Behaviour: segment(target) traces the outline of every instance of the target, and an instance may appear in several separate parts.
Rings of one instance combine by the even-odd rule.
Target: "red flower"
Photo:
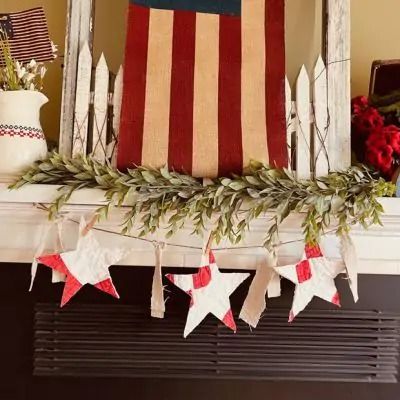
[[[370,106],[366,97],[358,97],[352,100],[352,130],[351,141],[352,149],[360,162],[364,162],[377,170],[385,177],[390,179],[397,165],[400,165],[400,128],[394,125],[385,126],[385,119],[376,108]]]
[[[382,129],[382,133],[384,136],[387,144],[392,147],[393,150],[396,155],[400,155],[400,130],[397,126],[393,125],[388,125],[390,126],[387,126]]]
[[[390,177],[392,173],[394,164],[393,153],[392,147],[386,144],[380,140],[369,140],[367,144],[366,152],[366,156],[365,158],[367,163],[385,175]]]
[[[380,148],[385,146],[388,145],[391,147],[387,141],[385,134],[383,133],[383,129],[380,129],[373,132],[369,135],[367,140],[366,143],[366,147],[367,149],[376,148]]]
[[[359,114],[367,108],[368,108],[369,104],[368,99],[366,96],[359,96],[354,98],[353,98],[351,102],[352,109],[352,113],[353,115],[357,115]]]
[[[382,117],[377,109],[371,107],[366,109],[361,113],[353,116],[353,127],[356,134],[363,135],[372,131],[384,127],[384,118]]]

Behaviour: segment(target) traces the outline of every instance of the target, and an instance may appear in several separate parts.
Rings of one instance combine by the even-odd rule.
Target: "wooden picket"
[[[88,43],[85,42],[80,52],[78,60],[74,119],[73,142],[73,155],[82,154],[91,154],[96,159],[101,162],[110,161],[112,165],[116,166],[116,161],[122,93],[123,67],[120,67],[118,73],[115,77],[114,84],[110,85],[113,75],[109,70],[103,53],[98,62],[94,72],[94,83],[92,79],[92,56],[90,52]],[[109,90],[113,86],[113,93]]]
[[[112,103],[113,107],[112,124],[112,128],[111,141],[108,146],[107,152],[107,156],[111,159],[112,165],[116,165],[117,160],[118,142],[119,133],[120,125],[120,117],[122,101],[123,72],[123,68],[121,65],[120,67],[115,80],[114,85],[113,101]]]
[[[286,103],[285,104],[286,116],[287,138],[288,165],[288,169],[292,169],[293,153],[292,139],[292,135],[294,131],[292,123],[293,123],[292,116],[293,112],[291,94],[291,90],[289,81],[287,77],[285,79],[285,99]]]
[[[321,56],[319,56],[314,69],[313,80],[313,103],[312,101],[314,118],[313,131],[314,138],[313,157],[313,168],[316,176],[322,176],[327,174],[329,170],[329,142],[328,129],[329,125],[328,116],[327,89],[327,73],[326,68]]]
[[[93,106],[94,106],[94,111],[92,139],[93,141],[91,153],[95,159],[101,162],[105,162],[107,155],[107,139],[108,115],[109,93],[109,70],[103,53],[97,64],[95,75],[95,86]]]
[[[292,102],[292,94],[287,78],[286,81],[286,107],[287,129],[287,143],[289,155],[289,168],[294,169],[298,178],[303,179],[325,175],[329,170],[329,159],[333,149],[329,145],[329,139],[328,132],[329,122],[327,102],[327,75],[326,68],[321,56],[317,60],[313,73],[311,81],[304,66],[302,66],[296,82],[296,100]]]
[[[85,42],[79,56],[77,75],[77,81],[75,105],[74,119],[73,142],[73,147],[72,152],[73,156],[82,153],[86,154],[87,148],[87,141],[89,121],[89,110],[91,91],[92,58],[88,43]]]
[[[351,111],[350,103],[351,97],[350,72],[350,0],[327,0],[325,3],[325,13],[326,35],[325,48],[326,50],[325,59],[327,70],[327,82],[328,106],[330,117],[328,135],[331,143],[330,154],[330,167],[334,170],[338,170],[347,167],[351,164],[351,143],[350,139]]]
[[[301,179],[310,178],[310,159],[311,155],[310,153],[311,149],[310,130],[310,81],[304,65],[303,65],[297,80],[296,87],[296,169],[297,177]]]
[[[86,42],[92,47],[93,31],[94,5],[94,0],[68,0],[67,7],[67,18],[65,43],[64,66],[62,96],[59,150],[61,154],[68,155],[72,155],[72,148],[74,141],[74,122],[76,94],[77,89],[78,59],[81,50]]]

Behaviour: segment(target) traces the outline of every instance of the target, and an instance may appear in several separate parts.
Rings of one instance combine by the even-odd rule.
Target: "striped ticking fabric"
[[[287,166],[284,100],[285,53],[284,46],[284,0],[130,0],[124,74],[124,87],[118,155],[118,166],[123,169],[135,165],[159,167],[167,164],[173,169],[186,172],[199,177],[212,177],[240,173],[252,159],[265,162],[275,166]]]
[[[54,58],[51,41],[50,41],[45,14],[43,8],[40,7],[20,12],[7,14],[0,14],[0,28],[7,36],[10,44],[12,57],[21,62],[28,62],[33,59],[40,62],[53,60]],[[5,61],[0,59],[0,63]]]

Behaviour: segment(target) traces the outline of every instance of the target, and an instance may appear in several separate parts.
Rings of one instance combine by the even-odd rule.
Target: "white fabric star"
[[[75,250],[66,252],[45,255],[38,257],[38,261],[47,266],[57,271],[66,275],[66,279],[61,304],[61,306],[65,305],[80,289],[84,284],[90,284],[103,291],[119,298],[119,296],[113,284],[109,271],[109,267],[117,262],[127,254],[127,250],[120,248],[106,248],[101,246],[90,229],[87,233],[84,233],[86,225],[84,218],[81,218],[79,229],[79,238]]]
[[[228,327],[236,332],[236,326],[231,309],[229,297],[236,289],[250,274],[248,273],[220,273],[213,254],[210,250],[209,255],[204,254],[201,261],[201,266],[196,274],[176,275],[170,274],[166,275],[169,280],[181,289],[191,296],[191,302],[184,331],[184,337],[187,337],[204,319],[209,313],[213,314]]]
[[[283,277],[291,281],[296,284],[292,307],[289,316],[289,322],[292,322],[295,317],[307,306],[314,296],[315,296],[332,303],[340,307],[340,298],[334,280],[339,273],[342,272],[342,267],[340,267],[323,256],[319,246],[312,247],[307,245],[302,259],[299,263],[274,268]]]

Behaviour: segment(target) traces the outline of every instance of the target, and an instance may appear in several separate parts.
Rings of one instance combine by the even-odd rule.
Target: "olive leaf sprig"
[[[310,180],[298,180],[290,170],[274,169],[259,163],[252,163],[246,174],[208,180],[207,185],[201,180],[163,168],[155,169],[140,167],[122,172],[106,164],[102,164],[90,157],[80,156],[71,159],[52,152],[47,159],[37,162],[10,187],[16,189],[26,184],[60,184],[60,194],[50,208],[50,217],[54,217],[68,200],[74,191],[84,188],[96,188],[104,190],[106,203],[97,210],[98,218],[106,218],[111,208],[124,206],[126,211],[122,225],[122,233],[127,233],[135,228],[144,236],[164,227],[168,229],[167,237],[173,235],[189,221],[193,223],[194,233],[201,234],[211,225],[214,238],[217,242],[225,238],[236,244],[242,240],[252,221],[259,216],[267,214],[265,246],[271,250],[279,241],[279,226],[293,212],[304,213],[303,232],[306,243],[317,243],[324,232],[333,226],[338,235],[347,234],[351,226],[358,223],[367,228],[373,224],[379,224],[383,209],[377,198],[394,195],[394,185],[374,176],[365,166],[351,167],[345,171],[333,172],[324,177]]]

